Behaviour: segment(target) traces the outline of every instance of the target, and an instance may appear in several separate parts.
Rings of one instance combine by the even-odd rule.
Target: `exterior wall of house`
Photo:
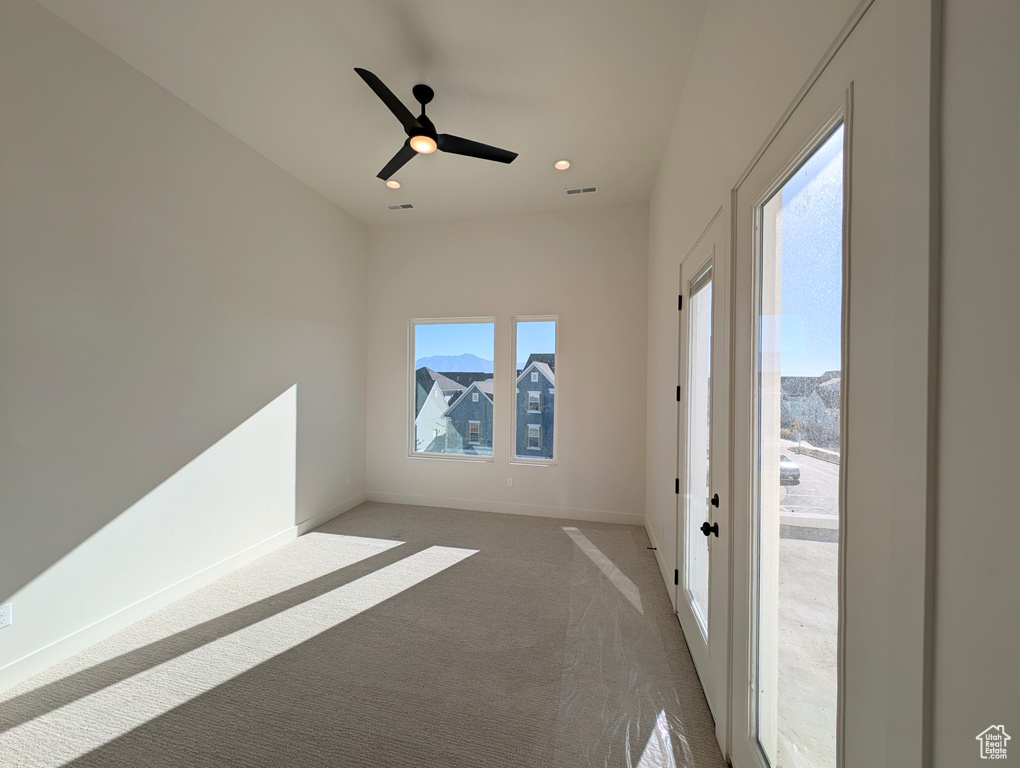
[[[447,426],[446,445],[448,452],[476,453],[480,455],[491,455],[493,446],[493,404],[484,394],[478,391],[478,402],[472,402],[472,396],[478,390],[470,390],[461,397],[457,403],[446,415]],[[469,421],[478,421],[480,433],[478,443],[469,441]]]
[[[555,386],[539,371],[537,382],[532,382],[530,372],[526,372],[523,378],[517,385],[516,408],[516,455],[523,458],[553,458],[554,451]],[[528,448],[528,424],[542,426],[540,449],[536,450]],[[539,413],[528,412],[528,394],[534,391],[540,392],[542,407]]]
[[[435,442],[446,434],[447,421],[444,417],[448,404],[438,384],[433,384],[432,390],[427,395],[415,421],[415,451],[433,451],[439,449]]]

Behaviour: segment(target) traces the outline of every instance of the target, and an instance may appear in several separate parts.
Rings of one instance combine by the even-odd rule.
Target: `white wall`
[[[1020,281],[1020,228],[1017,213],[1020,208],[1020,146],[1016,141],[1020,119],[1020,6],[1013,0],[945,0],[942,131],[943,149],[942,208],[943,212],[942,289],[935,660],[935,767],[949,768],[982,764],[974,737],[990,725],[1002,723],[1013,738],[1008,749],[1020,757],[1020,657],[1016,651],[1020,608],[1020,509],[1015,478],[1020,456],[1020,408],[1017,404],[1017,384],[1020,380],[1017,291]]]
[[[679,265],[724,202],[730,190],[852,12],[859,0],[786,0],[764,3],[747,0],[716,0],[709,4],[651,204],[648,319],[648,403],[646,525],[659,547],[664,578],[671,584],[676,535],[674,479],[676,472],[675,386],[677,382],[678,323],[676,301],[679,284]]]
[[[366,236],[360,224],[37,4],[23,0],[0,3],[0,432],[0,603],[14,597],[14,625],[0,632],[0,688],[223,569],[293,534],[295,525],[344,508],[364,497]]]
[[[647,205],[618,207],[389,227],[371,232],[368,386],[368,496],[379,500],[642,524],[644,505],[645,354],[647,271]],[[482,463],[407,457],[408,318],[496,316],[495,373],[495,461]],[[513,315],[559,315],[557,361],[556,466],[509,465],[510,320]]]

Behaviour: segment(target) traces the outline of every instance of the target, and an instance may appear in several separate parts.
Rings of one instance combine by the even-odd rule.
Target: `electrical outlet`
[[[508,478],[507,481],[507,486],[509,487],[513,487],[513,478]]]
[[[12,604],[8,603],[0,607],[0,630],[12,624]]]

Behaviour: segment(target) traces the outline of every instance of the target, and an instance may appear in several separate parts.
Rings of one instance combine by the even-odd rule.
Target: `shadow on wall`
[[[0,681],[4,670],[29,655],[156,594],[278,534],[293,528],[296,502],[297,414],[297,388],[293,385],[22,587],[7,583],[13,574],[5,574],[0,601],[14,603],[15,623],[0,634]]]

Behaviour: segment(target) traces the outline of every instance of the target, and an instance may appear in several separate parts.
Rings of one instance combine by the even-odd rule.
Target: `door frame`
[[[841,570],[838,685],[837,765],[929,765],[932,759],[934,567],[937,470],[939,211],[938,126],[941,8],[937,0],[862,0],[731,191],[734,262],[734,426],[734,505],[732,718],[731,759],[735,768],[762,765],[748,750],[749,612],[751,475],[750,397],[746,397],[754,342],[749,320],[755,288],[747,272],[751,204],[797,152],[847,91],[844,194],[851,211],[845,235],[844,274],[844,420],[840,504]]]
[[[839,474],[838,561],[836,747],[837,766],[842,766],[846,707],[845,668],[846,522],[847,418],[849,399],[847,381],[851,250],[850,246],[853,88],[851,82],[840,104],[830,109],[822,122],[805,134],[796,153],[756,191],[754,202],[743,206],[738,195],[751,174],[733,191],[733,235],[738,253],[736,271],[745,277],[739,281],[745,309],[735,311],[734,421],[750,425],[735,455],[734,491],[747,514],[746,523],[734,532],[734,546],[744,567],[734,571],[736,598],[749,607],[744,616],[733,615],[733,649],[734,663],[741,663],[742,674],[734,677],[731,694],[733,720],[742,724],[739,733],[734,730],[732,746],[741,767],[770,768],[757,736],[758,709],[755,661],[759,653],[757,559],[759,555],[759,522],[755,467],[758,463],[760,428],[758,421],[759,391],[755,383],[758,366],[761,300],[762,208],[818,149],[840,124],[844,126],[843,157],[841,347],[840,470]]]

